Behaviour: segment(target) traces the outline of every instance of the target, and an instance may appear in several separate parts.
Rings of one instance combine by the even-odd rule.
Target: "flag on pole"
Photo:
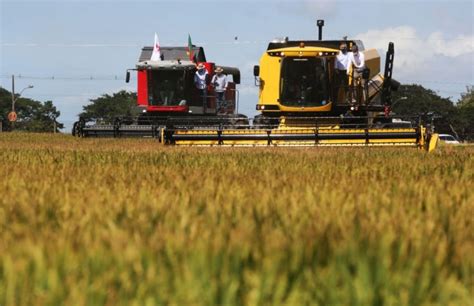
[[[160,45],[159,44],[158,36],[155,32],[155,39],[152,56],[151,57],[151,61],[160,61],[161,59]]]
[[[187,54],[190,60],[190,61],[195,62],[194,54],[193,49],[193,47],[190,34],[188,34],[188,49]]]

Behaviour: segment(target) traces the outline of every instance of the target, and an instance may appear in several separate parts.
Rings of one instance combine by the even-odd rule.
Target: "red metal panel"
[[[138,70],[137,73],[137,104],[140,106],[147,106],[148,104],[148,74],[147,76],[148,71],[146,70]]]
[[[147,108],[147,112],[188,112],[188,106],[150,106]]]

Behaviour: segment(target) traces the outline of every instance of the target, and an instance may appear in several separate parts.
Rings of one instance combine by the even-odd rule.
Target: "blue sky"
[[[252,116],[257,98],[257,91],[253,84],[252,68],[258,61],[268,42],[275,37],[288,36],[292,39],[308,39],[317,37],[316,19],[325,19],[324,37],[329,39],[345,36],[363,39],[366,48],[377,48],[382,55],[389,41],[395,42],[396,52],[393,77],[405,83],[419,83],[434,90],[443,96],[457,100],[466,87],[474,83],[474,9],[472,1],[305,1],[301,0],[285,1],[94,1],[44,1],[0,0],[0,86],[11,90],[11,74],[17,75],[16,84],[17,91],[32,83],[35,87],[24,92],[24,96],[43,101],[52,100],[61,112],[60,121],[66,123],[68,129],[88,100],[106,93],[112,93],[122,89],[135,90],[134,78],[128,85],[123,81],[125,70],[134,67],[142,46],[152,45],[155,31],[159,36],[161,45],[186,45],[188,32],[192,35],[193,43],[203,45],[208,59],[222,65],[236,66],[241,69],[242,77],[240,111]]]

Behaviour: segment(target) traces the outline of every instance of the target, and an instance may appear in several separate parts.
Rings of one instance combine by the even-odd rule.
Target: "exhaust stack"
[[[322,29],[324,25],[324,20],[317,20],[318,32],[318,38],[321,42],[322,38]]]

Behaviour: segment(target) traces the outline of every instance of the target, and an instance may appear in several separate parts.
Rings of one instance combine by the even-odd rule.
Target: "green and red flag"
[[[187,54],[189,58],[192,62],[195,62],[194,54],[193,49],[193,47],[190,34],[188,34],[188,49]]]

